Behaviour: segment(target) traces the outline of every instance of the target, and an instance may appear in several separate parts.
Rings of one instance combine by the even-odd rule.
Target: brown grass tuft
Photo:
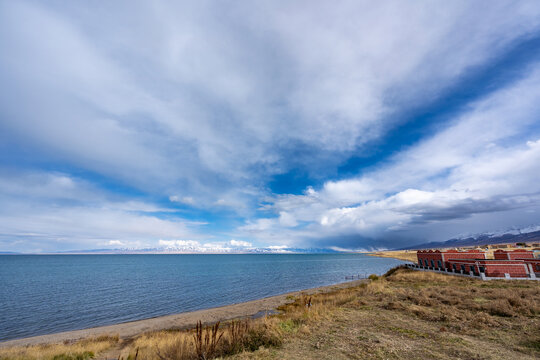
[[[101,336],[85,339],[79,341],[62,343],[41,345],[23,346],[0,348],[0,359],[21,360],[82,360],[94,358],[98,354],[111,348],[117,344],[120,338],[116,335],[112,336],[108,335],[101,335]]]

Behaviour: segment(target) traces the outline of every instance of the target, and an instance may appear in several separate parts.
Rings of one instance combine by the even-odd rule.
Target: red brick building
[[[424,250],[417,252],[418,263],[420,266],[439,269],[444,269],[449,268],[449,263],[447,262],[451,259],[486,259],[486,253],[480,250],[468,250],[464,251],[452,250],[445,251],[433,250]]]
[[[498,260],[505,260],[526,259],[534,259],[534,255],[533,251],[529,250],[521,249],[510,251],[512,250],[498,250],[494,251],[494,258]]]
[[[514,278],[529,278],[531,272],[528,264],[521,260],[490,260],[486,259],[482,260],[457,259],[455,260],[448,260],[450,265],[449,270],[456,273],[469,274],[480,276],[482,274],[487,277],[499,277],[503,278],[507,277]]]
[[[534,279],[540,276],[540,259],[535,259],[532,251],[524,250],[507,251],[503,250],[499,250],[495,251],[495,259],[486,259],[486,253],[480,250],[468,250],[464,251],[452,250],[445,251],[435,250],[423,250],[417,252],[418,264],[414,267],[430,270],[435,270],[458,274],[478,276],[483,279],[494,278],[509,278]]]
[[[535,272],[538,275],[536,276],[540,276],[540,259],[519,259],[522,260],[527,264],[530,265],[531,271]]]

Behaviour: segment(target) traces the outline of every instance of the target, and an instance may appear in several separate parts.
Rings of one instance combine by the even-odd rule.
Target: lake
[[[381,274],[404,261],[373,257],[362,254],[265,254],[227,255],[161,255],[0,255],[0,340],[5,340],[112,324],[232,304],[293,291],[343,282],[346,276],[357,275]]]

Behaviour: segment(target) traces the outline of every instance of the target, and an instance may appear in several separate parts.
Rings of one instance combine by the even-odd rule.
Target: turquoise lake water
[[[346,276],[357,275],[381,274],[403,262],[399,260],[373,257],[360,254],[267,254],[263,255],[10,255],[0,256],[0,341],[5,340],[118,323],[226,305],[303,289],[343,282]]]

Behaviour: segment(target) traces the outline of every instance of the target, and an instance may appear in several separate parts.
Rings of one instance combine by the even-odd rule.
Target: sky
[[[328,248],[354,250],[394,248],[461,236],[540,224],[540,3],[536,1],[216,1],[0,1],[0,251],[43,252],[84,249],[182,247],[213,249],[264,247]]]

